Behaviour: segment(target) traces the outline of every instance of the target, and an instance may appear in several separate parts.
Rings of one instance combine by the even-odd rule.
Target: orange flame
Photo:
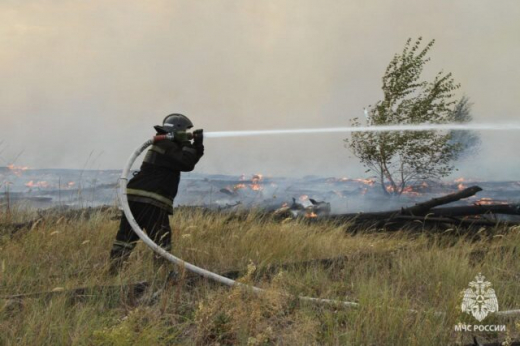
[[[416,197],[421,195],[421,193],[415,190],[413,186],[408,186],[404,188],[402,193],[411,196],[416,196]]]
[[[463,183],[467,182],[467,180],[465,178],[461,177],[459,178],[454,180],[454,181],[457,185],[457,187],[459,191],[463,190],[467,188],[467,185]]]
[[[25,184],[26,187],[33,188],[47,188],[51,185],[48,182],[44,181],[39,181],[35,182],[32,180]]]
[[[251,189],[255,191],[259,191],[263,190],[263,187],[261,185],[257,184],[251,184],[249,185]]]
[[[262,180],[264,175],[260,174],[256,174],[252,176],[251,183],[253,183],[249,185],[251,189],[255,191],[259,191],[263,190],[263,186],[259,184]]]
[[[356,182],[361,183],[365,185],[371,186],[375,185],[375,180],[373,179],[353,179],[345,177],[341,177],[343,178],[330,178],[325,181],[330,184],[341,182]]]
[[[259,191],[263,190],[263,187],[260,182],[264,179],[262,174],[254,174],[251,180],[251,183],[247,185],[244,183],[240,183],[234,186],[233,189],[234,191],[247,188],[249,186],[250,189],[254,191]],[[246,175],[241,175],[240,179],[238,180],[242,181],[246,181],[245,176]]]
[[[13,164],[9,164],[7,167],[12,173],[19,177],[20,176],[21,176],[23,172],[29,169],[29,167],[27,166],[17,166]]]
[[[366,185],[371,186],[375,185],[375,180],[373,179],[352,179],[353,181],[361,183]]]
[[[241,183],[242,184],[235,184],[237,185],[233,186],[233,190],[235,191],[241,189],[245,189],[246,187],[246,185]]]
[[[307,212],[305,215],[306,218],[316,218],[319,216],[313,211],[309,211],[311,212]]]
[[[491,198],[482,198],[475,202],[476,205],[505,205],[509,204],[509,203],[505,201],[495,200]]]

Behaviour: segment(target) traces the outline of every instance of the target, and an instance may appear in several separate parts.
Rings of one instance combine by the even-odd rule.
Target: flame
[[[259,191],[263,190],[263,186],[259,184],[262,180],[264,175],[260,174],[254,174],[251,180],[250,188],[255,191]]]
[[[47,188],[51,185],[48,182],[44,181],[39,181],[35,182],[32,180],[25,184],[26,187],[33,188]]]
[[[237,184],[233,186],[233,190],[235,191],[240,189],[244,189],[246,188],[246,184],[244,184],[240,183],[242,184]]]
[[[413,185],[405,186],[401,193],[401,194],[410,196],[415,197],[417,197],[423,195],[422,190],[427,188],[430,186],[425,182],[424,182],[419,185]],[[392,185],[385,185],[385,187],[388,193],[394,193],[395,189]]]
[[[374,186],[375,184],[375,180],[373,179],[353,179],[351,180],[357,182],[370,186]]]
[[[346,177],[341,177],[343,178],[331,178],[327,179],[327,183],[332,183],[343,182],[347,182],[351,180],[352,179],[350,179]]]
[[[325,181],[330,184],[341,182],[355,182],[370,186],[374,186],[375,184],[375,179],[359,179],[361,178],[355,179],[344,177],[340,178],[330,178]]]
[[[414,191],[413,192],[413,187],[411,186],[406,186],[403,190],[402,192],[406,194],[407,193],[413,193]]]
[[[309,196],[307,195],[301,195],[299,198],[300,201],[305,201],[309,199]]]
[[[421,195],[421,193],[415,190],[416,189],[412,186],[408,186],[403,189],[402,193],[410,196],[414,196],[416,197]]]
[[[263,187],[261,185],[257,184],[251,184],[249,185],[251,189],[255,191],[259,191],[263,190]]]
[[[19,177],[20,176],[21,176],[23,172],[29,169],[29,167],[27,166],[17,166],[13,164],[9,164],[7,167],[12,173]]]
[[[281,207],[284,208],[288,207],[289,206],[287,202],[284,202]]]
[[[71,181],[69,182],[68,182],[66,186],[67,188],[71,188],[75,186],[75,182]]]
[[[457,188],[459,191],[463,190],[467,188],[467,185],[465,184],[463,184],[467,182],[467,179],[462,177],[459,178],[454,180],[454,184],[455,183],[457,184]]]
[[[316,218],[319,216],[313,211],[309,211],[311,212],[307,212],[305,215],[306,218]]]
[[[241,189],[244,189],[248,187],[248,185],[250,189],[254,191],[260,191],[264,188],[261,182],[263,179],[263,175],[261,174],[254,174],[251,180],[251,183],[246,185],[245,183],[240,183],[232,187],[234,191]],[[240,179],[238,180],[242,181],[246,181],[245,176],[246,175],[241,175]]]
[[[495,200],[491,198],[482,198],[475,202],[475,205],[508,205],[509,203],[505,201]]]

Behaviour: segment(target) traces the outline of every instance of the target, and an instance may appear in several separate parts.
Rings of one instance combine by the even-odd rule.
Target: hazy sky
[[[92,153],[88,168],[121,168],[134,148],[153,134],[153,129],[168,113],[181,112],[191,117],[196,127],[211,131],[345,126],[352,117],[362,116],[362,108],[381,99],[381,77],[393,54],[400,52],[407,38],[423,36],[425,40],[436,39],[425,73],[431,75],[441,70],[453,72],[455,80],[462,84],[461,92],[472,98],[475,119],[479,121],[508,121],[520,119],[520,0],[485,1],[481,0],[393,1],[312,1],[308,0],[236,1],[217,0],[181,1],[114,1],[0,0],[0,76],[2,83],[0,100],[0,166],[10,161],[23,150],[17,164],[40,168],[81,168]],[[303,135],[299,136],[206,140],[206,154],[196,170],[209,173],[360,176],[364,170],[343,146],[342,135]],[[461,174],[500,179],[516,179],[520,170],[519,133],[484,133],[482,155],[466,165]]]

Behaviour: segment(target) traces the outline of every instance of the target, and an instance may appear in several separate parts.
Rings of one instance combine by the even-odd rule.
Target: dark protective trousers
[[[153,241],[167,251],[171,251],[171,230],[167,211],[156,206],[145,203],[135,202],[128,202],[135,219],[139,225],[148,235]],[[136,244],[139,238],[130,225],[125,215],[123,213],[121,220],[119,229],[110,254],[111,264],[111,270],[117,272],[130,255]]]

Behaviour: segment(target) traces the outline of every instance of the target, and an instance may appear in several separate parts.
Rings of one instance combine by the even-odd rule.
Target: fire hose
[[[141,240],[156,253],[169,261],[194,273],[226,285],[231,286],[247,287],[256,293],[262,293],[266,292],[264,289],[250,285],[244,284],[189,263],[175,256],[162,248],[151,239],[141,228],[136,221],[129,206],[126,189],[128,181],[128,176],[132,166],[139,155],[148,147],[154,143],[161,140],[172,140],[174,135],[161,135],[147,141],[137,148],[128,160],[119,179],[118,194],[120,205],[131,227]],[[342,305],[346,307],[359,307],[359,303],[339,300],[300,296],[296,297],[301,300],[322,304]],[[516,315],[520,314],[520,309],[510,310],[497,312],[496,315]],[[417,310],[408,309],[408,311],[416,313]],[[439,312],[433,312],[436,314],[443,314]]]

